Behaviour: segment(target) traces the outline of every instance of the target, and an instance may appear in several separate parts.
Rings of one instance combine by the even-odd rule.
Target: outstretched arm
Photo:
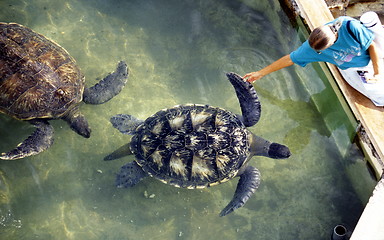
[[[252,72],[245,75],[244,76],[243,78],[252,83],[253,82],[257,80],[258,80],[266,75],[286,67],[290,66],[294,64],[291,59],[289,54],[288,54],[264,68],[256,72]]]
[[[383,59],[380,58],[378,52],[379,50],[377,46],[373,41],[372,43],[368,49],[370,57],[371,58],[374,71],[374,75],[372,79],[368,79],[368,81],[370,81],[375,82],[380,80],[384,80],[384,72]]]

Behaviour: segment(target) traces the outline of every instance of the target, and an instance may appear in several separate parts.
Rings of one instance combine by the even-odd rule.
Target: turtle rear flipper
[[[242,113],[242,117],[241,119],[246,127],[254,126],[260,119],[261,107],[257,94],[252,84],[248,82],[243,80],[238,74],[234,73],[227,73],[228,80],[230,81],[234,88],[238,98],[240,105]]]
[[[36,127],[36,130],[26,139],[14,149],[6,153],[2,153],[0,156],[0,159],[7,160],[13,160],[30,156],[35,155],[45,150],[50,147],[53,143],[53,137],[54,131],[52,126],[45,120],[33,120],[29,122]]]
[[[120,173],[117,175],[116,180],[116,186],[120,188],[125,187],[125,188],[132,187],[142,180],[144,178],[148,176],[136,162],[137,161],[133,161],[121,167]]]
[[[119,114],[114,116],[110,119],[110,121],[114,127],[124,134],[128,134],[133,135],[134,133],[135,135],[136,129],[139,125],[143,123],[143,121],[138,119],[131,115],[123,114]]]
[[[139,120],[134,117],[130,115],[124,114],[120,114],[113,116],[110,120],[110,121],[114,127],[124,134],[135,134],[136,130],[136,129],[139,125],[143,123],[143,121]],[[129,155],[133,154],[130,149],[130,143],[124,145],[110,154],[105,157],[104,160],[106,161],[113,160]]]
[[[84,89],[83,98],[83,102],[90,104],[101,104],[107,102],[119,93],[125,85],[127,81],[128,74],[128,70],[127,65],[124,61],[120,61],[115,72],[111,73],[103,79],[98,83],[92,87]]]
[[[239,181],[234,195],[233,198],[227,206],[221,211],[220,215],[221,217],[226,215],[230,213],[236,209],[242,207],[248,200],[251,196],[257,189],[259,187],[260,181],[260,174],[259,170],[254,167],[250,166],[248,166],[240,176],[240,180]]]

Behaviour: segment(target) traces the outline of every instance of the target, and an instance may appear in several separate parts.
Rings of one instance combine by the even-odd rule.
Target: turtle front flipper
[[[242,113],[242,120],[245,126],[248,127],[255,125],[259,121],[260,117],[261,109],[261,105],[256,92],[252,84],[248,82],[243,80],[238,74],[234,73],[227,73],[228,80],[230,81],[234,88],[236,92],[240,105]]]
[[[116,180],[116,186],[119,188],[126,187],[124,188],[132,187],[142,180],[143,179],[148,176],[136,162],[137,161],[133,161],[121,167],[120,173],[117,175]]]
[[[124,134],[128,134],[132,135],[135,134],[136,130],[137,127],[143,123],[143,121],[138,119],[131,115],[123,114],[119,114],[114,116],[110,119],[110,121],[114,127]]]
[[[2,153],[0,156],[0,159],[5,160],[13,160],[22,158],[38,154],[43,151],[50,147],[53,143],[53,137],[54,131],[52,126],[45,120],[31,120],[30,123],[34,125],[36,129],[30,136],[21,143],[14,149],[6,153]]]
[[[92,87],[84,89],[83,98],[83,102],[90,104],[100,104],[104,103],[108,101],[118,94],[123,88],[127,82],[128,72],[127,64],[123,61],[118,63],[116,71],[110,74],[103,79],[98,83]]]
[[[240,176],[240,180],[239,181],[234,195],[233,198],[227,206],[221,211],[220,215],[221,217],[226,215],[230,213],[236,209],[242,207],[248,200],[251,196],[257,189],[259,187],[260,181],[260,174],[259,170],[254,167],[250,166],[248,166]]]

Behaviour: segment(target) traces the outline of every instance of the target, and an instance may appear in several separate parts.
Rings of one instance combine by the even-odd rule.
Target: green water
[[[200,103],[223,107],[237,113],[241,112],[235,94],[225,76],[225,72],[232,71],[242,74],[259,69],[299,46],[300,42],[297,32],[290,24],[277,0],[246,1],[226,0],[82,0],[57,1],[47,0],[0,0],[0,21],[23,24],[59,43],[76,59],[90,86],[115,68],[118,60],[126,60],[130,69],[129,81],[122,93],[106,104],[95,106],[83,104],[81,110],[87,118],[93,130],[91,139],[85,139],[73,132],[63,120],[50,121],[55,129],[55,142],[52,147],[39,155],[20,160],[0,163],[0,239],[216,239],[290,240],[305,239],[328,239],[335,224],[344,223],[351,228],[355,225],[370,194],[373,184],[361,153],[349,140],[351,126],[327,83],[320,79],[311,66],[305,68],[293,67],[274,73],[255,83],[263,108],[260,122],[250,130],[267,139],[288,145],[294,154],[288,160],[275,160],[261,157],[252,159],[251,165],[258,167],[262,175],[261,187],[244,207],[223,218],[217,216],[231,199],[236,187],[237,179],[212,188],[201,190],[178,189],[148,178],[130,190],[114,188],[114,180],[120,166],[134,159],[130,157],[106,163],[102,158],[128,141],[130,137],[121,134],[110,125],[109,118],[117,113],[128,113],[144,119],[160,109],[183,103]],[[0,114],[0,152],[10,150],[33,131],[33,126]]]

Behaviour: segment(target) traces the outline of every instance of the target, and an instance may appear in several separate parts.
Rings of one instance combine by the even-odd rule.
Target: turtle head
[[[292,155],[288,147],[279,143],[271,142],[256,135],[252,133],[250,142],[251,144],[251,151],[252,155],[270,157],[268,158],[279,159],[289,158]]]
[[[289,158],[291,155],[291,153],[288,147],[287,146],[276,143],[271,143],[269,147],[268,154],[268,155],[270,158],[279,159]]]
[[[71,129],[80,135],[86,138],[89,138],[91,133],[91,129],[90,129],[87,121],[85,117],[79,112],[77,108],[68,113],[67,115],[63,117],[63,120],[67,121],[67,122],[70,126]]]

